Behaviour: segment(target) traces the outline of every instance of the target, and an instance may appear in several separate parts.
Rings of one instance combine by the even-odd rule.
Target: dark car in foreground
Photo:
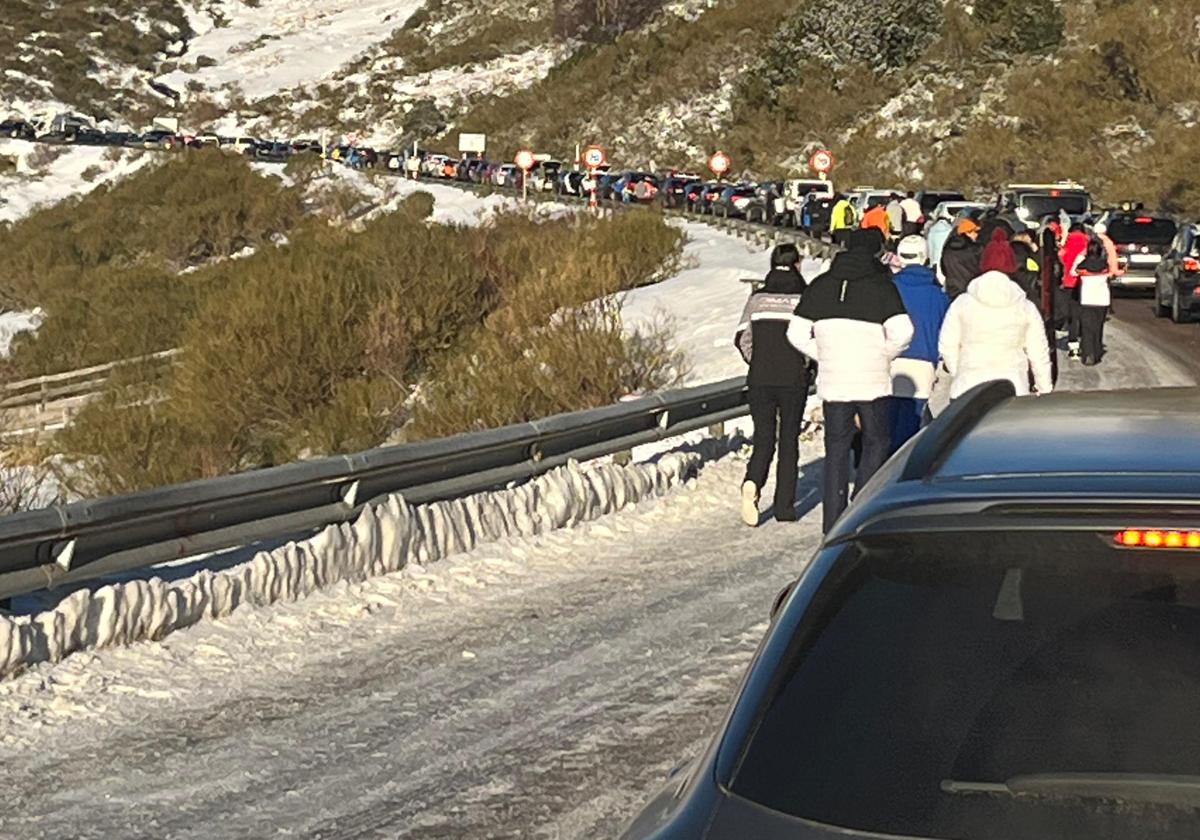
[[[1200,310],[1200,225],[1186,225],[1181,227],[1165,255],[1156,267],[1154,281],[1156,313],[1159,317],[1169,316],[1175,323],[1189,322]]]
[[[1166,215],[1143,210],[1129,211],[1119,210],[1104,213],[1097,222],[1105,226],[1107,234],[1115,244],[1123,273],[1113,279],[1112,286],[1120,288],[1143,288],[1148,289],[1154,285],[1157,267],[1169,250],[1179,230],[1179,226],[1174,219]]]
[[[901,450],[868,484],[781,599],[729,712],[702,756],[677,773],[625,832],[625,840],[801,840],[864,838],[971,840],[1156,840],[1200,837],[1200,516],[1200,393],[1196,388],[1077,393],[1015,398],[1011,384],[992,382],[972,390]]]

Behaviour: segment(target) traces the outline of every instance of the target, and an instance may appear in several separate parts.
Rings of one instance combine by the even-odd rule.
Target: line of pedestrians
[[[754,429],[753,452],[741,489],[741,516],[748,526],[760,523],[760,498],[774,455],[778,456],[773,516],[780,521],[794,521],[800,433],[813,368],[824,421],[823,529],[826,533],[884,462],[947,405],[979,383],[997,379],[1011,380],[1019,395],[1052,391],[1050,356],[1042,318],[1028,291],[1016,278],[1036,273],[1003,231],[991,232],[986,247],[976,248],[982,227],[964,223],[944,240],[941,261],[930,264],[930,245],[921,235],[904,236],[890,252],[883,231],[864,218],[862,227],[843,229],[844,250],[836,255],[827,271],[806,285],[799,271],[799,254],[794,245],[777,246],[765,284],[750,295],[735,340],[749,368],[748,391]]]

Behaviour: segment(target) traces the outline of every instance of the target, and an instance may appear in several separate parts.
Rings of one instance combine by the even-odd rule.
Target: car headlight
[[[1028,221],[1031,215],[1030,211],[1026,207],[1021,207],[1016,210],[1017,215],[1020,219],[1024,221]]]

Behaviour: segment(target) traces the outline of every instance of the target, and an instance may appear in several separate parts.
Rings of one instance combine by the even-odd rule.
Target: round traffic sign
[[[535,160],[534,153],[529,150],[519,150],[516,155],[514,161],[519,168],[527,171],[533,167]]]
[[[717,151],[711,157],[709,161],[709,167],[715,174],[719,175],[723,174],[729,170],[731,166],[731,160],[729,156],[722,151]]]
[[[810,167],[815,171],[819,173],[827,173],[833,168],[835,161],[833,155],[827,150],[822,149],[814,152],[810,159]]]
[[[583,161],[587,167],[594,169],[603,166],[606,162],[606,155],[604,151],[600,146],[593,145],[586,148],[583,154]]]

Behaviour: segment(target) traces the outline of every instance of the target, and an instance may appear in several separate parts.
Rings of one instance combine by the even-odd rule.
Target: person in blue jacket
[[[920,430],[933,384],[939,359],[938,342],[940,331],[951,302],[932,269],[928,267],[928,253],[925,240],[916,234],[901,239],[897,249],[897,258],[902,269],[893,276],[904,305],[914,326],[914,336],[908,347],[891,365],[893,392],[891,403],[892,451],[896,450]]]

